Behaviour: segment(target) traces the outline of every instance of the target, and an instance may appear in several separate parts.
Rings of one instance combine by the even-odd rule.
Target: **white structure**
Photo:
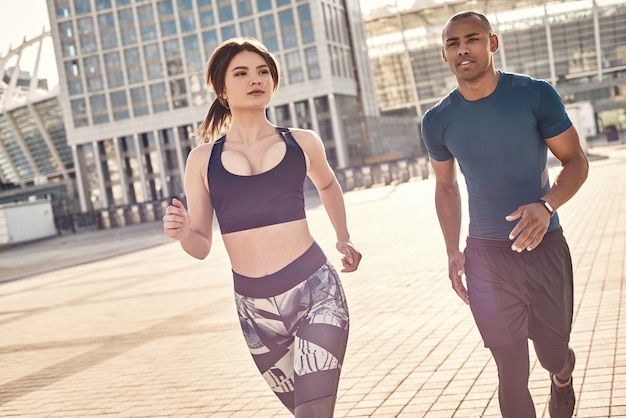
[[[0,183],[17,187],[27,187],[52,181],[68,181],[73,173],[73,164],[71,151],[66,141],[65,129],[57,96],[58,90],[48,90],[47,79],[41,79],[39,73],[42,56],[46,54],[52,55],[53,48],[50,32],[44,32],[40,35],[25,41],[17,47],[10,49],[4,56],[0,55]],[[29,56],[35,56],[31,66],[27,64]]]
[[[57,235],[51,202],[44,200],[39,200],[32,202],[22,202],[11,204],[0,205],[0,246],[21,243],[46,238]]]

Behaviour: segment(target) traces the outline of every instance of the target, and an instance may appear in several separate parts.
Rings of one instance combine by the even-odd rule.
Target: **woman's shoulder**
[[[317,142],[321,142],[321,139],[318,134],[314,131],[309,129],[295,128],[291,127],[287,128],[292,135],[301,146]]]
[[[204,143],[200,144],[192,149],[189,154],[187,158],[188,158],[188,163],[199,163],[203,164],[208,163],[214,144],[214,141],[209,143]]]

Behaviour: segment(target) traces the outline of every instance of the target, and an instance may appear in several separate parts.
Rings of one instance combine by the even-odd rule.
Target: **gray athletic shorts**
[[[570,252],[561,228],[547,233],[538,247],[531,251],[518,252],[511,250],[512,241],[468,237],[465,252],[465,271],[471,310],[486,347],[492,348],[525,338],[538,339],[549,339],[568,342],[571,330],[573,311],[573,273]]]

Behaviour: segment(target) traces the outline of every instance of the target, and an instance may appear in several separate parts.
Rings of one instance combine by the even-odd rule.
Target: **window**
[[[279,18],[280,26],[282,30],[282,34],[283,48],[289,48],[297,46],[298,42],[297,39],[295,23],[293,13],[291,9],[289,9],[279,13]]]
[[[156,39],[157,35],[156,24],[154,19],[153,10],[152,4],[147,4],[141,6],[137,8],[138,18],[140,27],[141,39],[144,41],[148,41]]]
[[[101,90],[104,88],[103,84],[102,73],[99,59],[97,56],[85,57],[83,61],[84,70],[86,75],[88,91],[92,92]]]
[[[203,27],[213,26],[215,23],[214,13],[213,10],[205,10],[201,12],[200,13],[200,25]]]
[[[95,124],[99,124],[109,122],[109,117],[108,117],[106,100],[104,95],[95,95],[90,98],[90,103],[93,122]]]
[[[226,22],[231,21],[235,18],[234,17],[232,6],[230,0],[219,0],[219,10],[218,8],[219,18],[220,22]]]
[[[197,35],[190,35],[183,38],[184,56],[186,57],[188,69],[189,72],[203,71],[204,67]]]
[[[62,44],[63,56],[66,57],[72,57],[77,55],[77,52],[75,42],[72,40],[65,40],[61,42]]]
[[[316,79],[321,77],[321,73],[319,65],[319,61],[316,47],[312,47],[305,49],[306,63],[308,74],[309,79]]]
[[[252,9],[252,1],[250,0],[238,0],[237,3],[238,14],[240,18],[242,17],[246,17],[252,15],[253,10]]]
[[[171,39],[173,40],[163,41],[164,52],[166,61],[167,74],[171,76],[181,74],[183,71],[183,67],[179,44],[178,39]]]
[[[180,16],[180,22],[181,32],[189,32],[195,30],[196,28],[195,18],[193,14],[186,14]]]
[[[166,94],[165,87],[164,83],[157,83],[159,84],[154,84],[150,86],[151,101],[152,101],[153,111],[155,113],[161,112],[169,110]]]
[[[119,52],[112,52],[104,55],[104,59],[107,77],[107,81],[109,88],[114,88],[122,86],[124,82],[120,57]]]
[[[132,48],[124,50],[126,64],[129,65],[136,65],[140,64],[140,59],[139,52],[138,48]]]
[[[151,44],[144,46],[144,53],[146,64],[147,73],[148,79],[152,80],[163,77],[163,70],[161,58],[161,55],[158,44]]]
[[[275,107],[276,125],[281,126],[292,126],[293,124],[291,121],[291,119],[288,105],[282,105],[284,106],[279,106]]]
[[[111,104],[113,112],[113,119],[116,120],[127,119],[130,115],[129,116],[128,104],[126,95],[125,91],[118,91],[110,93]]]
[[[216,31],[214,30],[210,30],[202,33],[202,38],[206,56],[210,56],[213,52],[215,48],[219,43]]]
[[[298,7],[298,12],[300,23],[302,42],[305,44],[309,43],[314,42],[315,39],[313,25],[309,6],[310,5],[306,4]]]
[[[223,41],[224,40],[236,37],[237,36],[236,29],[234,25],[229,25],[222,28],[221,32],[222,36]]]
[[[88,122],[86,110],[86,104],[85,100],[81,98],[82,99],[77,99],[71,100],[70,104],[71,104],[72,115],[75,127],[79,127],[88,125]]]
[[[59,26],[59,35],[63,38],[72,38],[74,35],[73,27],[72,22],[62,22],[64,23],[59,23],[58,28]]]
[[[96,5],[96,10],[101,11],[99,10],[111,9],[112,6],[111,1],[112,0],[97,0],[95,1]]]
[[[77,15],[85,14],[91,12],[91,7],[90,0],[74,0],[74,9]]]
[[[170,80],[170,91],[174,108],[178,108],[187,107],[188,105],[186,84],[184,79],[179,79],[175,80]]]
[[[273,7],[272,6],[271,0],[257,0],[257,10],[260,12],[264,11],[269,10]]]
[[[270,52],[277,52],[279,48],[278,45],[278,40],[275,27],[274,17],[270,13],[270,15],[263,16],[259,19],[261,28],[261,33],[263,42]]]
[[[127,71],[128,82],[132,83],[143,82],[143,77],[141,63],[139,52],[138,48],[132,48],[124,50],[124,55]]]
[[[178,9],[181,11],[188,11],[193,10],[193,5],[191,1],[192,0],[178,0]]]
[[[174,18],[174,12],[173,7],[172,0],[163,0],[158,3],[158,15],[160,18],[160,24],[162,36],[166,36],[173,35],[177,33],[176,26],[176,22]]]
[[[163,0],[158,3],[158,12],[159,16],[166,16],[173,15],[174,13],[173,5],[171,0]]]
[[[291,84],[300,82],[304,81],[304,73],[303,75],[301,60],[299,51],[297,51],[286,54],[287,70],[289,81]]]
[[[62,1],[58,0],[56,3],[56,16],[62,18],[69,17],[70,15],[70,6],[68,1]]]
[[[177,32],[176,27],[176,23],[174,19],[168,19],[170,20],[161,21],[160,26],[162,35],[165,36],[175,35]]]
[[[72,80],[68,79],[68,90],[70,95],[75,95],[83,93],[83,85],[80,79],[74,79]]]
[[[133,106],[133,112],[134,116],[138,116],[147,115],[149,112],[147,101],[147,97],[145,88],[143,87],[137,87],[130,90],[131,97],[131,101]]]
[[[100,30],[107,29],[111,29],[115,27],[115,21],[114,23],[113,13],[106,13],[98,15],[98,23]]]
[[[255,37],[256,39],[256,29],[254,20],[249,20],[240,23],[241,35],[247,37]]]

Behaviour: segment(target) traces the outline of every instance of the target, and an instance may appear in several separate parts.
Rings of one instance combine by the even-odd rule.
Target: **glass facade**
[[[214,96],[204,86],[205,65],[216,46],[225,39],[237,36],[257,37],[276,55],[281,67],[281,89],[286,98],[269,109],[268,114],[277,125],[323,130],[326,146],[332,166],[356,165],[365,157],[357,144],[347,117],[358,119],[353,56],[345,2],[294,0],[54,0],[56,14],[52,18],[53,33],[61,47],[57,55],[63,74],[61,88],[69,100],[67,121],[71,123],[68,139],[78,158],[78,173],[82,177],[80,193],[84,208],[95,210],[150,202],[184,194],[182,178],[186,156],[195,144],[191,134],[197,127]],[[314,99],[306,89],[310,82],[317,82]],[[340,86],[341,96],[333,92],[334,85]],[[349,90],[355,91],[355,96],[345,95]],[[343,143],[345,134],[351,138]],[[366,51],[363,43],[358,50]]]
[[[455,87],[456,83],[447,66],[441,59],[441,31],[445,22],[455,11],[472,9],[485,13],[500,39],[500,49],[495,55],[496,67],[509,72],[523,73],[550,81],[558,90],[566,103],[591,102],[596,113],[598,130],[602,132],[607,125],[614,125],[622,130],[626,129],[626,31],[626,2],[614,0],[573,0],[558,2],[535,0],[523,2],[506,1],[485,2],[477,7],[474,1],[456,2],[453,10],[445,5],[429,8],[419,8],[417,2],[409,9],[376,14],[375,18],[366,18],[367,41],[379,104],[382,110],[392,113],[407,108],[417,108],[419,116]]]

